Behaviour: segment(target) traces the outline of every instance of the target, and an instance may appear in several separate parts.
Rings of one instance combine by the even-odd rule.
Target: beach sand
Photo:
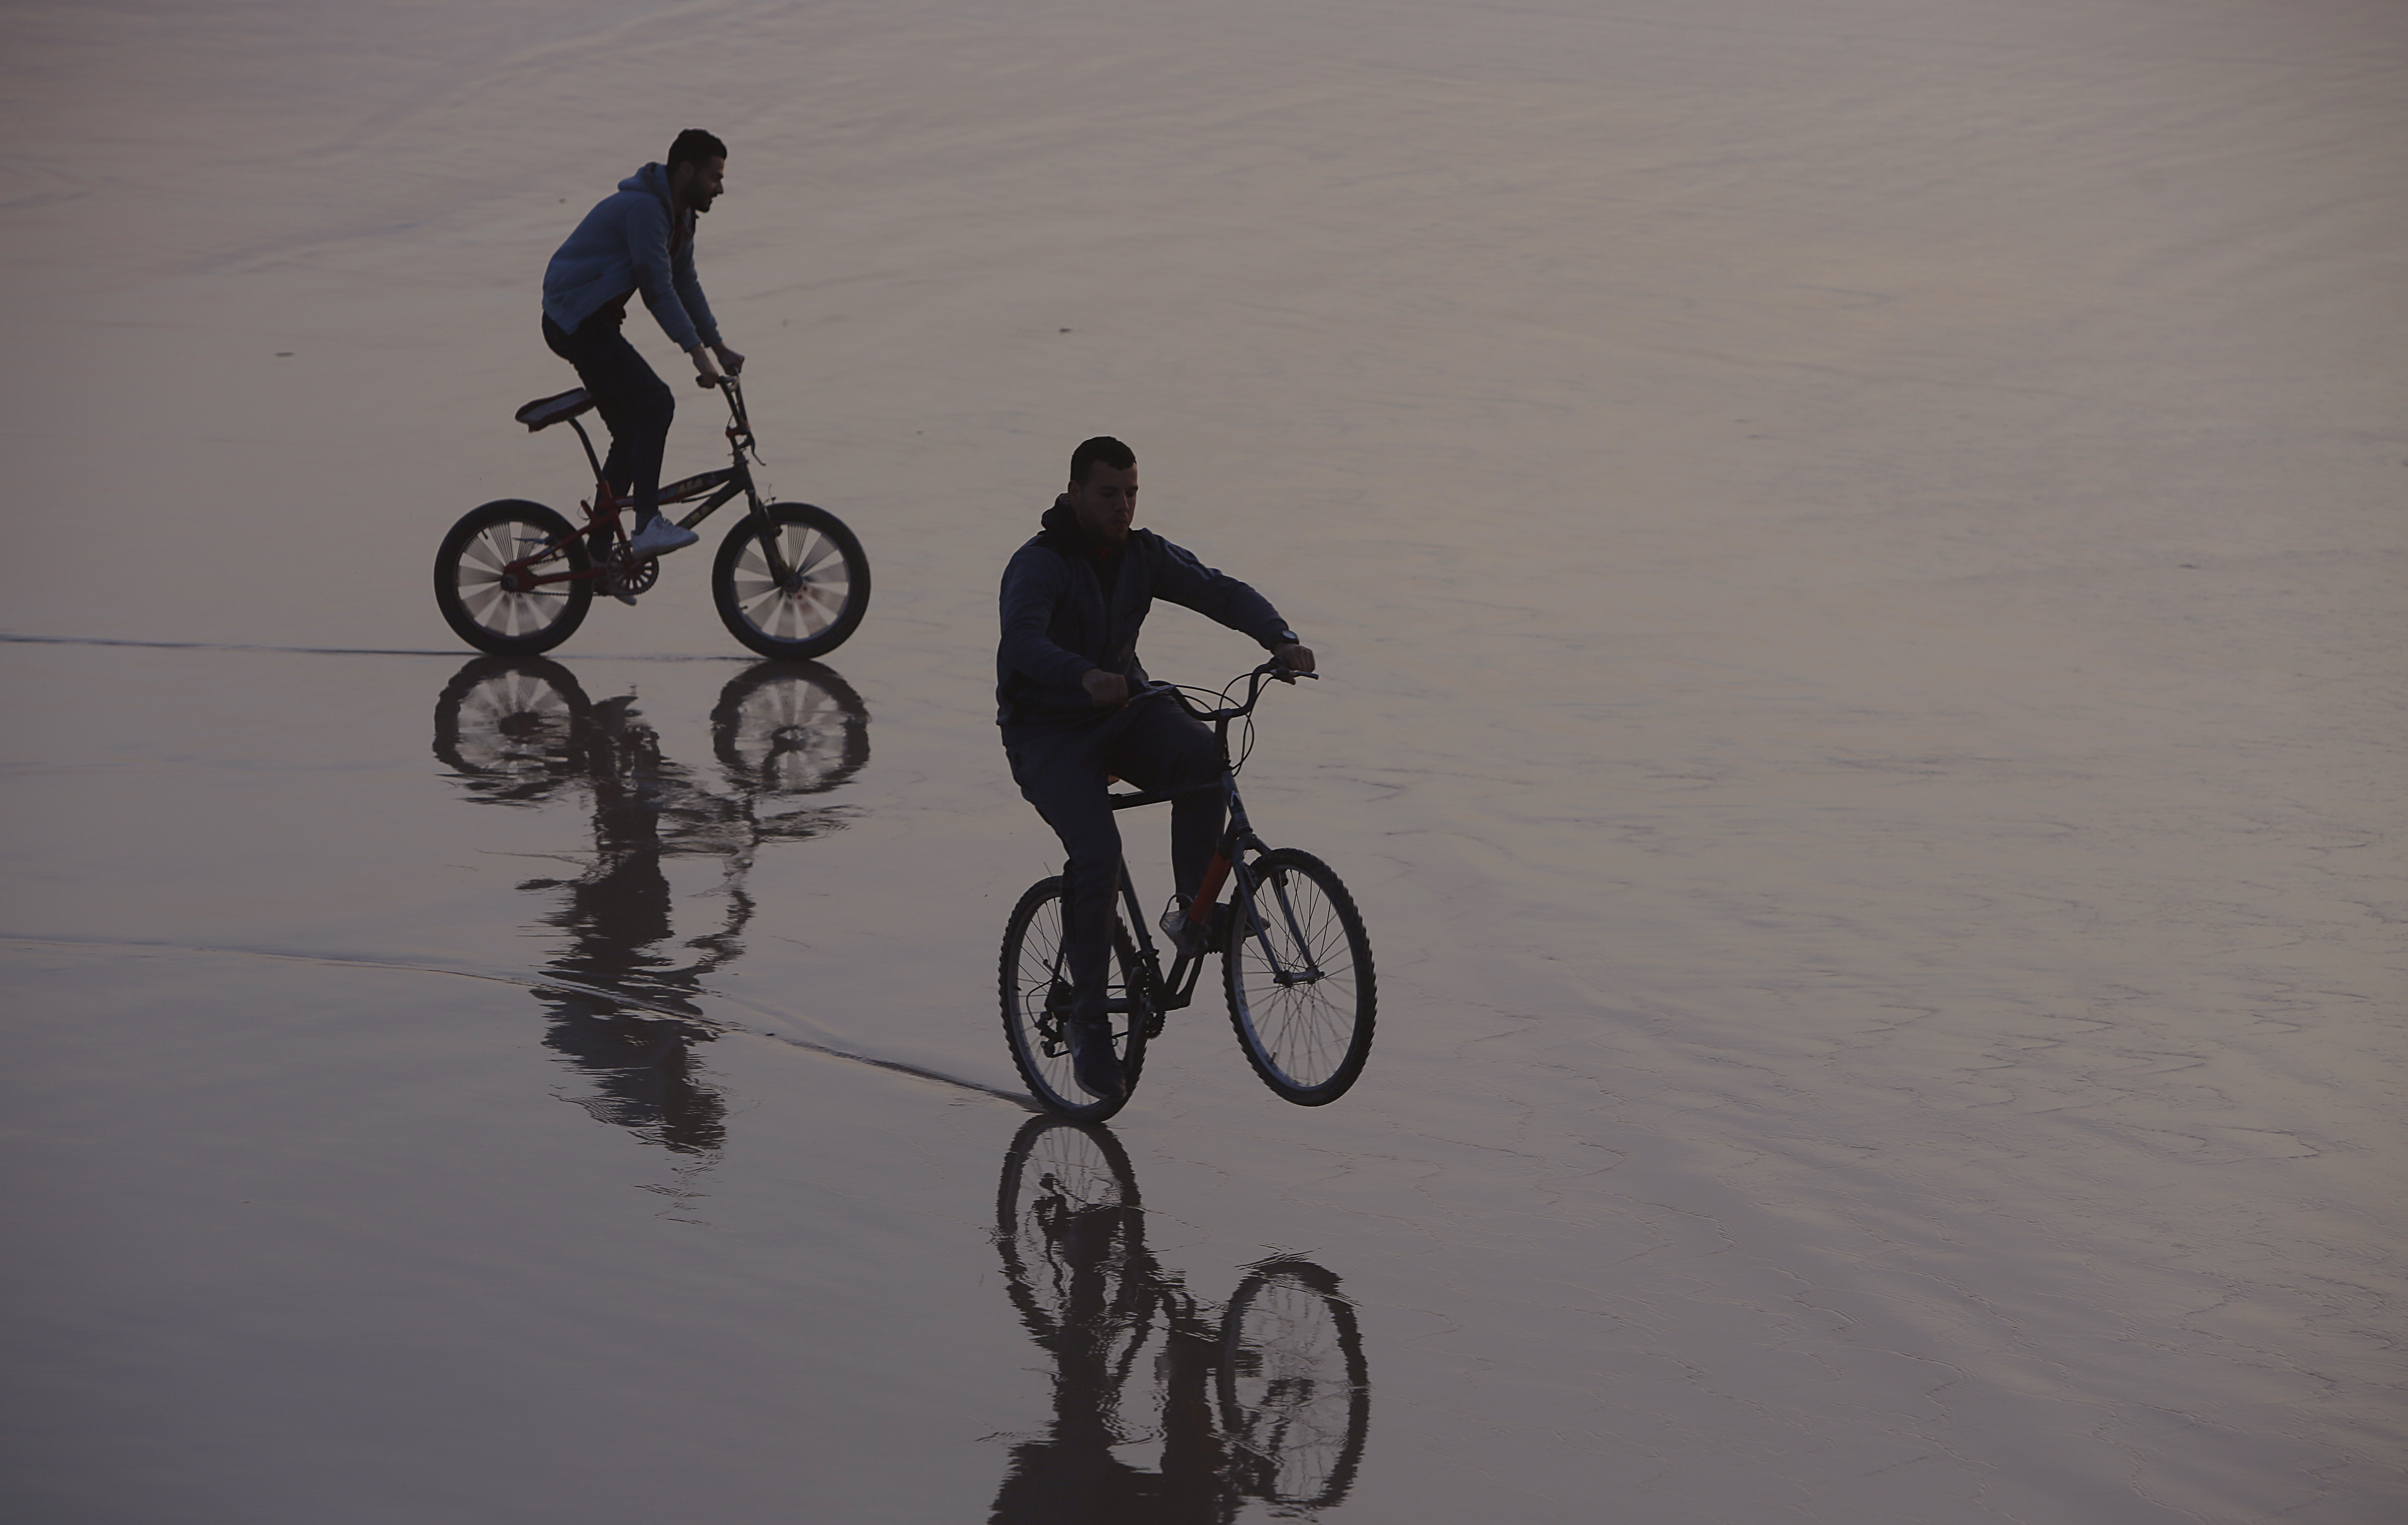
[[[7,1513],[39,1522],[1246,1520],[2377,1525],[2408,1513],[2401,1392],[2403,531],[2408,473],[2408,22],[2377,0],[1770,0],[937,5],[20,2],[0,16],[10,550],[0,569],[7,839]],[[994,1018],[1003,918],[1060,849],[1009,783],[992,723],[994,584],[1087,434],[1135,445],[1148,524],[1266,592],[1319,653],[1326,680],[1269,696],[1244,783],[1258,829],[1333,863],[1360,900],[1379,958],[1380,1035],[1362,1083],[1334,1107],[1289,1108],[1247,1072],[1208,982],[1106,1135],[1034,1122]],[[575,442],[508,416],[572,381],[537,334],[541,266],[584,209],[695,123],[728,139],[728,191],[699,233],[701,276],[745,375],[775,496],[826,505],[859,531],[877,576],[868,620],[821,669],[762,668],[718,626],[705,583],[716,522],[633,611],[608,601],[548,663],[481,664],[436,616],[426,574],[444,527],[488,498],[581,496]],[[1145,645],[1156,675],[1213,685],[1255,659],[1247,640],[1165,607]],[[712,398],[680,383],[671,474],[719,465]],[[765,784],[746,726],[807,715],[808,765]],[[1166,889],[1161,820],[1125,818],[1140,885]],[[674,381],[679,359],[640,311],[628,331]],[[538,716],[513,751],[478,716]]]

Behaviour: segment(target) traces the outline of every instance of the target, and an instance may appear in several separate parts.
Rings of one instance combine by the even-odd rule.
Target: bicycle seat
[[[594,407],[594,400],[587,389],[580,388],[526,403],[513,416],[533,433],[556,424],[575,417]]]

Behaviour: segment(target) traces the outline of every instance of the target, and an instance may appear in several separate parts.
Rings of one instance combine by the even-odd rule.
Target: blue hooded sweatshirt
[[[573,332],[596,311],[638,291],[664,330],[682,352],[702,341],[717,347],[721,338],[697,280],[693,251],[695,215],[674,216],[666,169],[652,162],[620,182],[617,193],[597,204],[553,255],[545,272],[542,309],[564,332]]]

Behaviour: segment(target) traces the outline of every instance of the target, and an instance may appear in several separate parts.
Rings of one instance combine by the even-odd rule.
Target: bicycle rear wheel
[[[999,981],[1003,1025],[1015,1068],[1048,1110],[1081,1122],[1098,1122],[1117,1113],[1133,1092],[1140,1075],[1151,1014],[1141,994],[1132,1001],[1129,993],[1146,988],[1140,962],[1116,913],[1114,919],[1114,978],[1107,999],[1130,1008],[1111,1014],[1113,1046],[1122,1065],[1124,1086],[1119,1098],[1096,1099],[1078,1085],[1074,1075],[1067,1029],[1071,994],[1064,949],[1065,880],[1058,874],[1030,886],[1011,914],[1001,951]]]
[[[1284,848],[1263,854],[1246,868],[1251,896],[1241,888],[1224,963],[1226,1000],[1240,1044],[1260,1079],[1278,1096],[1298,1105],[1323,1105],[1343,1095],[1361,1073],[1372,1039],[1377,1000],[1371,950],[1358,910],[1336,873],[1312,854]]]
[[[749,513],[728,532],[716,555],[711,577],[712,597],[724,626],[740,642],[767,656],[797,660],[820,656],[840,645],[859,625],[869,598],[870,578],[867,557],[853,532],[830,512],[808,504],[776,503],[767,505],[777,549],[790,574],[781,586],[760,542],[762,525]]]
[[[523,500],[495,500],[472,511],[454,525],[442,540],[434,568],[434,592],[440,612],[453,631],[475,648],[498,655],[533,655],[552,649],[576,631],[590,610],[593,582],[583,578],[521,587],[506,568],[523,558],[538,558],[524,571],[542,576],[587,572],[590,561],[585,541],[561,514],[541,505]]]
[[[479,657],[470,660],[443,689],[437,705],[434,751],[480,798],[507,804],[542,800],[563,783],[582,774],[592,723],[592,704],[569,670],[546,657]]]
[[[1039,1115],[1029,1118],[1008,1147],[998,1187],[996,1244],[1003,1261],[1008,1291],[1034,1336],[1049,1341],[1094,1310],[1081,1308],[1080,1279],[1100,1273],[1106,1286],[1101,1304],[1111,1312],[1126,1311],[1129,1283],[1143,1280],[1142,1216],[1134,1171],[1119,1142],[1105,1129]]]

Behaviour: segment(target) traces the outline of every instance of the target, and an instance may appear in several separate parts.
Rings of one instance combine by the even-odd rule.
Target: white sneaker
[[[663,514],[655,518],[630,539],[630,549],[639,557],[655,557],[695,543],[699,538],[697,534],[676,524]]]

